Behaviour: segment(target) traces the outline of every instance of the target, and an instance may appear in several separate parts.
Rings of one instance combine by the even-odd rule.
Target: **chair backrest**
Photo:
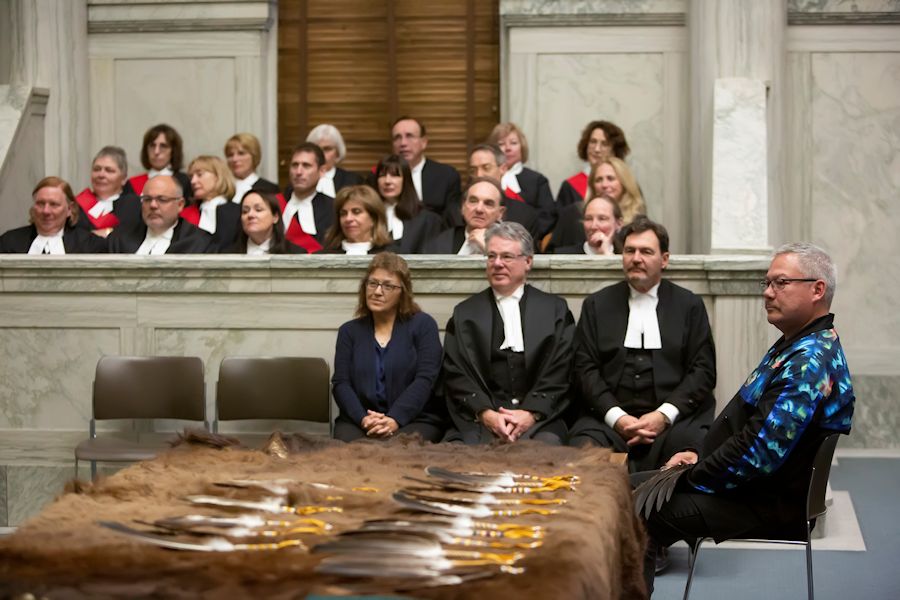
[[[820,444],[814,459],[807,499],[807,519],[814,519],[824,514],[827,508],[825,503],[826,491],[833,457],[840,433],[833,433],[824,438]]]
[[[196,357],[170,357],[104,356],[98,361],[93,388],[93,419],[175,419],[199,421],[206,421],[204,373],[203,361]]]
[[[216,394],[217,419],[221,421],[245,419],[283,419],[330,423],[330,374],[327,362],[323,358],[301,357],[227,357],[221,362]]]

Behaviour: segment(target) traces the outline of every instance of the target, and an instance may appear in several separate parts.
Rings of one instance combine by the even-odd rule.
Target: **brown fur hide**
[[[312,573],[319,557],[294,548],[273,552],[204,553],[172,551],[141,543],[94,524],[101,519],[133,524],[134,519],[152,520],[170,516],[217,511],[188,506],[181,497],[205,492],[245,498],[250,491],[214,487],[213,482],[235,479],[284,479],[331,484],[345,488],[364,486],[377,488],[379,492],[343,492],[345,513],[319,515],[340,530],[353,528],[365,519],[401,514],[389,498],[392,491],[404,485],[399,478],[402,474],[424,476],[424,466],[437,465],[452,469],[488,472],[510,471],[543,475],[578,474],[583,481],[575,492],[556,492],[569,500],[558,515],[520,517],[506,520],[547,526],[548,532],[543,547],[526,552],[523,575],[500,575],[460,586],[408,591],[417,598],[469,598],[564,599],[642,598],[646,596],[641,575],[644,534],[634,515],[625,467],[610,464],[608,450],[556,448],[529,441],[485,447],[422,444],[418,439],[402,436],[386,442],[364,441],[351,444],[286,436],[282,456],[241,447],[233,441],[217,439],[208,444],[202,437],[187,437],[179,445],[151,461],[136,464],[92,485],[80,482],[8,538],[0,539],[0,591],[13,595],[26,592],[58,598],[107,597],[225,598],[236,597],[302,598],[311,593],[340,593],[351,580]],[[294,492],[299,503],[324,501],[323,491]]]

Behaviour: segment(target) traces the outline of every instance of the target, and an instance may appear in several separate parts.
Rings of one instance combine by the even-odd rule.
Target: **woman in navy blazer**
[[[391,252],[384,252],[374,256],[360,284],[356,319],[343,324],[338,331],[332,383],[334,398],[340,411],[334,426],[334,437],[347,442],[362,438],[388,438],[397,433],[419,433],[426,441],[439,442],[444,432],[442,413],[439,402],[432,399],[432,391],[441,367],[442,351],[436,321],[414,302],[409,267],[403,258]]]

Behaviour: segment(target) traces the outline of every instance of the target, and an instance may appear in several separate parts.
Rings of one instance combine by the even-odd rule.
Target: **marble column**
[[[768,174],[767,196],[770,207],[779,205],[784,199],[783,156],[783,90],[787,12],[784,0],[694,0],[688,4],[690,33],[692,114],[690,142],[690,196],[694,198],[691,237],[697,245],[692,252],[715,252],[712,208],[713,186],[713,165],[715,160],[713,144],[715,111],[714,97],[717,79],[741,78],[763,82],[766,89],[766,170]],[[768,220],[768,241],[781,238],[779,223],[770,216]],[[748,248],[723,248],[719,250],[758,250],[759,244],[755,242]],[[769,210],[769,215],[775,215],[778,211]]]
[[[87,179],[91,158],[85,147],[89,139],[90,123],[87,48],[87,0],[8,0],[4,16],[9,18],[3,30],[10,36],[4,42],[2,47],[10,53],[2,71],[11,84],[48,89],[50,93],[45,122],[45,173],[59,175],[77,187]]]

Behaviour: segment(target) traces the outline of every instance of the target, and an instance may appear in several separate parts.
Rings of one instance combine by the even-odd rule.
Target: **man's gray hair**
[[[473,147],[469,154],[470,158],[476,151],[485,151],[492,154],[498,167],[502,166],[505,162],[506,159],[504,154],[500,147],[494,144],[488,143],[482,143]]]
[[[534,245],[532,236],[525,227],[518,223],[514,222],[498,222],[488,228],[485,234],[485,248],[493,237],[498,237],[503,239],[520,242],[521,250],[523,255],[530,257],[534,256]]]
[[[825,250],[813,244],[805,242],[795,242],[782,245],[775,252],[774,256],[789,254],[796,255],[804,277],[824,280],[826,286],[824,298],[826,306],[830,307],[836,290],[837,276],[835,264]]]
[[[330,124],[320,124],[313,128],[307,136],[306,141],[317,144],[325,137],[334,141],[338,155],[336,162],[339,163],[346,157],[346,146],[343,138],[339,130],[334,126]]]
[[[125,151],[121,147],[113,146],[104,146],[97,154],[91,163],[96,162],[96,160],[102,157],[109,157],[115,161],[120,171],[127,177],[127,157]]]

